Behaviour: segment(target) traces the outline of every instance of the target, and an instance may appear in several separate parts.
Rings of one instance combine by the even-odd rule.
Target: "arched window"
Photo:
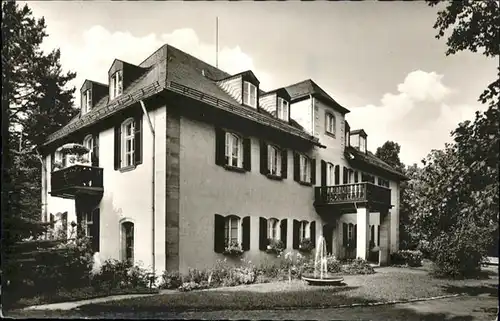
[[[226,132],[225,147],[225,152],[226,164],[230,166],[237,167],[243,167],[243,159],[242,155],[243,147],[243,142],[241,138],[237,135],[233,133]]]
[[[225,242],[226,246],[231,243],[236,243],[240,245],[241,245],[241,219],[237,216],[232,215],[230,216],[225,217]]]
[[[133,264],[134,260],[134,223],[129,221],[128,221],[121,223],[122,246],[122,260],[126,261],[132,264]]]
[[[135,142],[135,123],[133,118],[129,118],[122,123],[121,128],[121,168],[135,165],[134,164]]]
[[[328,112],[325,115],[325,126],[326,132],[335,136],[336,132],[336,120],[334,115]]]
[[[272,218],[268,220],[268,237],[269,239],[278,240],[280,239],[280,227],[279,220],[275,218]]]
[[[92,135],[87,135],[84,139],[83,144],[89,151],[86,156],[88,162],[92,162],[92,157],[94,156],[93,154],[95,143],[94,139]]]

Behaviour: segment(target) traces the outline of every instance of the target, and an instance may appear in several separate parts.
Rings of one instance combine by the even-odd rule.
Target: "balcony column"
[[[368,244],[369,238],[369,206],[363,207],[358,207],[356,211],[357,213],[357,229],[356,252],[356,257],[366,260],[368,256],[369,242]]]
[[[380,210],[380,234],[379,257],[379,265],[384,266],[389,265],[390,261],[390,250],[391,216],[388,209]]]

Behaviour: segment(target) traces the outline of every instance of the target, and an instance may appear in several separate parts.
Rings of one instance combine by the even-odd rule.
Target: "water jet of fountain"
[[[327,266],[326,249],[326,245],[325,238],[321,235],[319,235],[317,243],[317,247],[315,255],[314,268],[314,276],[316,279],[319,273],[320,279],[322,279],[327,273]]]

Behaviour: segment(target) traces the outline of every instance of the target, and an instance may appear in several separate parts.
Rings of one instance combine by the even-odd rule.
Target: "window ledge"
[[[333,138],[336,138],[336,135],[335,134],[328,131],[325,131],[325,133],[328,137],[329,136]]]
[[[224,167],[225,169],[230,171],[239,172],[243,173],[247,171],[245,169],[241,167],[237,167],[229,165],[224,165]]]
[[[136,165],[130,165],[132,166],[123,167],[118,170],[123,173],[124,172],[128,172],[134,170],[136,167]]]
[[[270,173],[266,175],[269,179],[276,180],[283,180],[283,178],[284,177],[273,174],[270,174]]]
[[[301,185],[308,186],[312,186],[312,183],[308,182],[300,181],[297,182]]]

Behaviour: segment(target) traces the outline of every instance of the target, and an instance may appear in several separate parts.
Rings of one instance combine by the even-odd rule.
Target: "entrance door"
[[[333,236],[334,228],[333,224],[328,223],[328,224],[323,225],[323,235],[325,239],[327,253],[329,254],[333,254]]]

